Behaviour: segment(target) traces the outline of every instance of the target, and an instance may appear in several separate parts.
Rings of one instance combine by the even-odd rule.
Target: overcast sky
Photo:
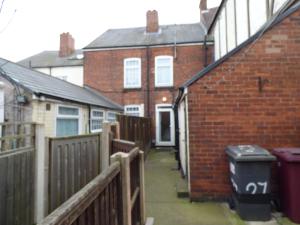
[[[59,34],[63,32],[70,32],[75,39],[76,48],[82,48],[84,47],[108,29],[128,27],[145,26],[146,20],[146,11],[149,9],[156,9],[159,14],[159,20],[160,24],[172,24],[191,23],[199,21],[199,0],[104,0],[22,0],[4,0],[2,10],[0,13],[0,57],[13,61],[17,61],[45,50],[58,50],[59,46]],[[220,0],[208,0],[208,6],[213,7],[219,4]],[[0,0],[0,7],[2,1]]]

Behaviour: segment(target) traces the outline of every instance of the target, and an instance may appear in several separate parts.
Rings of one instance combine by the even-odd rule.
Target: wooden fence
[[[114,154],[111,158],[112,164],[86,186],[48,216],[38,225],[58,225],[62,224],[66,225],[85,224],[94,225],[98,224],[109,225],[145,225],[144,184],[144,153],[137,148],[136,148],[128,153],[120,153]],[[132,178],[134,172],[139,174],[136,178]],[[134,167],[135,172],[131,171]]]
[[[126,140],[128,141],[135,142],[139,148],[143,150],[146,155],[151,146],[151,139],[152,141],[151,132],[151,119],[149,118],[141,117],[137,117],[122,115],[118,115],[117,119],[119,123],[120,129],[120,139]]]
[[[133,142],[117,139],[113,139],[111,143],[112,144],[111,149],[111,151],[110,155],[112,155],[119,152],[129,153],[135,146],[136,148],[136,144]]]
[[[49,168],[48,177],[49,175],[48,184],[49,188],[48,193],[48,213],[50,213],[82,188],[100,173],[100,166],[101,162],[100,157],[100,152],[101,138],[100,134],[92,134],[88,135],[84,135],[68,137],[49,138],[48,144],[49,156]]]
[[[1,133],[0,164],[0,225],[32,225],[34,221],[34,204],[35,158],[35,124],[29,123],[25,124],[17,123],[1,123],[0,126]]]

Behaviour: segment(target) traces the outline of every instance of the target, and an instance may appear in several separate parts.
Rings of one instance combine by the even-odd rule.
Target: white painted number
[[[257,190],[257,185],[254,183],[248,183],[247,187],[246,185],[246,190],[247,192],[251,191],[251,188],[252,190],[251,194],[255,194]]]
[[[251,182],[247,184],[246,187],[246,191],[251,193],[252,194],[256,194],[258,189],[258,188],[262,187],[262,194],[266,194],[267,190],[267,186],[268,186],[267,182],[259,182],[255,183]]]
[[[266,194],[267,190],[267,184],[268,186],[267,182],[258,182],[258,185],[263,187],[263,194]]]

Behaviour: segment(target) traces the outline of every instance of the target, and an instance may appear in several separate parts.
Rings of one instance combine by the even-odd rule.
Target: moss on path
[[[174,153],[170,151],[162,151],[154,150],[149,153],[145,166],[146,172],[146,208],[148,217],[154,217],[154,224],[157,225],[230,225],[237,225],[244,224],[241,220],[232,214],[223,204],[213,203],[192,203],[187,199],[181,199],[177,198],[176,185],[180,178],[180,173],[175,169],[177,165],[174,157]]]

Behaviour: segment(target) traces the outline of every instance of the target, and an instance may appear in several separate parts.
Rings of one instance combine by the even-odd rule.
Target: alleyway
[[[148,155],[145,167],[146,167],[146,201],[147,217],[154,217],[154,225],[228,225],[233,225],[244,224],[233,214],[232,214],[224,204],[210,203],[190,203],[188,199],[181,199],[177,198],[176,189],[176,184],[180,178],[180,174],[176,169],[176,162],[174,158],[174,153],[170,151],[164,151],[154,150]]]

